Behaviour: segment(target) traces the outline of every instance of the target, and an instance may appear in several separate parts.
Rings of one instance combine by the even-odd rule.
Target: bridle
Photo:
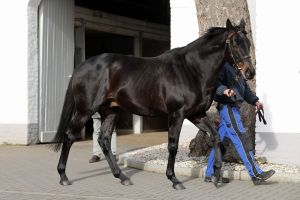
[[[230,31],[228,35],[226,40],[226,44],[228,45],[229,52],[231,57],[233,61],[233,65],[237,72],[237,76],[238,80],[241,76],[245,79],[246,79],[241,72],[242,68],[239,65],[240,62],[246,59],[252,58],[251,57],[250,55],[237,60],[234,56],[233,53],[232,47],[230,43],[230,40],[234,34],[238,34],[242,31],[234,32],[236,31]],[[234,86],[234,79],[229,88],[229,91],[232,90],[233,84]],[[236,99],[236,96],[234,96],[234,99]]]
[[[230,43],[230,39],[231,39],[233,35],[238,33],[238,34],[242,31],[237,31],[239,32],[230,32],[227,37],[226,42],[226,43],[228,46],[230,55],[234,63],[233,64],[233,65],[237,71],[238,72],[237,75],[240,76],[242,75],[241,70],[242,69],[239,65],[240,62],[246,59],[251,59],[251,56],[249,55],[239,59],[238,60],[234,57],[232,47]],[[266,125],[267,123],[264,116],[264,110],[263,108],[259,108],[256,112],[256,115],[258,115],[260,123],[261,121]],[[234,83],[232,83],[230,89],[230,91],[232,87]],[[236,98],[235,95],[234,98]]]
[[[230,31],[228,35],[226,41],[227,46],[228,44],[229,54],[230,52],[230,57],[231,57],[233,61],[233,65],[240,74],[240,70],[242,69],[239,65],[239,63],[247,59],[251,59],[251,56],[249,55],[243,57],[243,58],[238,59],[237,60],[233,54],[232,46],[231,45],[230,41],[232,37],[234,34],[238,34],[242,32],[240,31],[236,32],[234,31]]]

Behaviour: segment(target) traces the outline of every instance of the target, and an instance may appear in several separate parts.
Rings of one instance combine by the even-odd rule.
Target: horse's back
[[[89,98],[103,101],[110,101],[115,103],[124,109],[140,115],[148,115],[153,116],[166,114],[173,110],[179,109],[184,103],[184,95],[189,89],[186,85],[186,78],[184,78],[183,67],[173,55],[168,55],[150,58],[137,57],[117,54],[104,54],[91,58],[79,66],[74,77],[73,84],[76,88],[83,90],[83,88],[87,90],[81,93],[92,96]],[[98,98],[99,94],[101,98]]]

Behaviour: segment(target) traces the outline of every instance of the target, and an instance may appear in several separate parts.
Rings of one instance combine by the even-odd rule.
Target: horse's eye
[[[233,44],[235,46],[239,45],[240,41],[240,39],[236,37],[235,39],[234,37]]]

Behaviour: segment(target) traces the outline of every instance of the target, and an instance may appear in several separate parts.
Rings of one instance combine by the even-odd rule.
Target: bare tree
[[[199,26],[199,32],[200,36],[204,34],[207,29],[211,27],[217,27],[215,26],[225,27],[226,20],[229,18],[232,22],[238,23],[243,17],[246,22],[246,31],[248,32],[248,36],[252,44],[251,47],[251,52],[252,62],[255,66],[255,48],[253,42],[251,29],[250,22],[250,17],[247,2],[247,0],[228,0],[224,1],[216,0],[195,0],[195,4],[197,9],[197,14]],[[249,139],[253,146],[255,145],[255,112],[254,107],[244,103],[241,110],[242,114],[242,118],[246,129],[249,135]],[[190,144],[190,156],[200,156],[207,155],[210,150],[209,141],[205,133],[204,134],[200,130],[195,139],[192,140]],[[224,156],[224,160],[234,162],[240,161],[233,146],[230,141],[225,141],[224,144],[227,151],[226,155]],[[210,117],[214,120],[215,124],[217,124],[218,118],[217,111],[213,103],[213,105],[208,113]],[[248,82],[254,92],[255,86],[255,80]]]

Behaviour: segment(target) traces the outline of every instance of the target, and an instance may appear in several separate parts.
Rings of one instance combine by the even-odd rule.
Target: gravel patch
[[[140,163],[144,163],[148,165],[153,165],[166,166],[167,164],[168,156],[167,143],[164,144],[153,146],[146,148],[127,153],[126,152],[126,156],[132,160]],[[207,161],[207,157],[188,157],[189,151],[189,145],[191,140],[185,140],[179,144],[178,152],[176,158],[175,167],[182,168],[202,168],[206,167]],[[271,163],[261,163],[258,161],[259,166],[264,170],[274,169],[277,174],[286,174],[291,175],[295,174],[300,175],[300,166],[292,165],[281,164]],[[246,170],[243,164],[229,163],[224,162],[223,165],[222,170],[237,171],[246,171]]]

